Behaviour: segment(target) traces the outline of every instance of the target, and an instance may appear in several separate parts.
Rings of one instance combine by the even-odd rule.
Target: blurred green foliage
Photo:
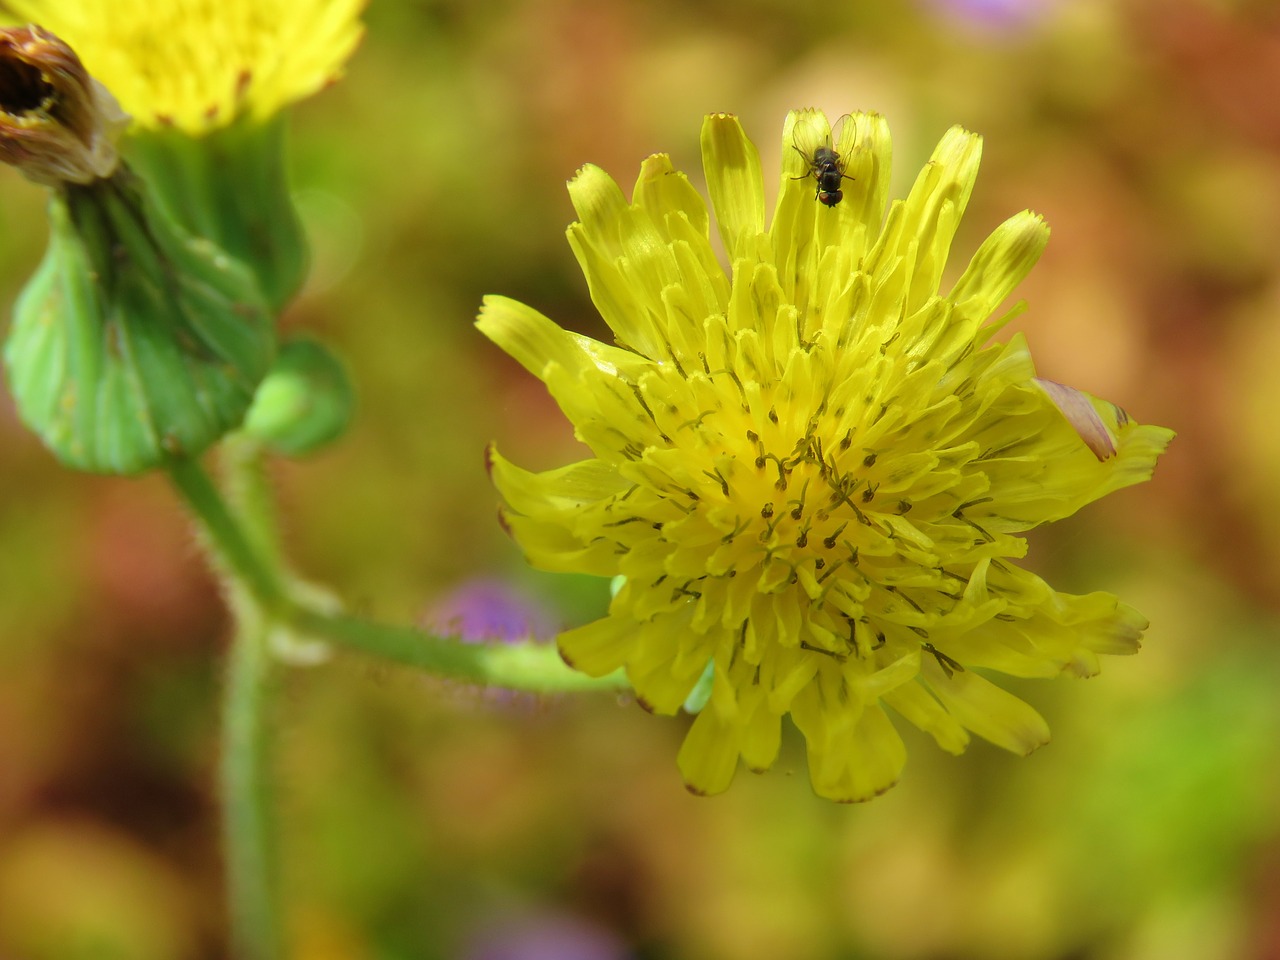
[[[576,330],[603,333],[561,232],[572,216],[562,182],[590,160],[629,186],[644,155],[665,150],[700,183],[697,135],[704,112],[735,111],[775,168],[781,119],[790,106],[881,110],[896,134],[899,194],[945,127],[958,121],[986,135],[986,157],[952,269],[1007,215],[1029,205],[1055,230],[1048,252],[1022,292],[1032,308],[1021,320],[1044,375],[1122,402],[1136,418],[1180,431],[1150,485],[1120,493],[1034,538],[1031,564],[1062,590],[1114,589],[1152,619],[1146,649],[1087,682],[1026,683],[1018,689],[1051,720],[1055,742],[1024,761],[982,746],[953,759],[910,731],[907,779],[874,804],[844,809],[813,798],[794,736],[774,771],[708,801],[684,794],[673,762],[684,725],[605,698],[511,703],[350,656],[289,674],[277,717],[289,919],[300,958],[480,958],[485,934],[542,913],[614,938],[634,958],[1074,958],[1268,958],[1280,951],[1280,428],[1280,259],[1280,13],[1262,0],[923,0],[901,4],[786,2],[374,1],[366,40],[343,82],[294,112],[293,181],[314,250],[312,276],[284,326],[321,337],[343,355],[359,394],[357,418],[344,440],[303,463],[276,467],[291,551],[308,577],[333,584],[358,611],[410,621],[465,578],[500,575],[543,597],[566,625],[599,615],[607,584],[531,573],[498,527],[481,451],[492,438],[517,462],[540,469],[572,459],[575,441],[542,389],[470,327],[482,293],[514,295]],[[67,474],[18,425],[6,395],[0,413],[0,955],[30,958],[216,958],[226,951],[213,781],[218,673],[226,620],[174,498],[158,480],[108,480]],[[10,304],[44,248],[42,194],[13,173],[0,175],[0,299]]]

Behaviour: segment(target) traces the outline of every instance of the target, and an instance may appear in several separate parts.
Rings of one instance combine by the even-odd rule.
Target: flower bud
[[[129,139],[127,156],[132,167],[150,183],[157,201],[166,214],[191,233],[210,239],[252,269],[271,308],[279,312],[301,288],[310,262],[306,238],[292,198],[286,170],[284,116],[264,120],[246,116],[195,136],[179,127],[139,129]]]
[[[350,422],[354,403],[354,395],[343,365],[326,347],[313,340],[301,339],[283,344],[271,370],[259,388],[244,423],[244,432],[285,456],[300,456],[315,450],[340,436]]]
[[[19,298],[3,358],[20,417],[65,465],[94,472],[132,474],[159,466],[171,457],[196,455],[241,422],[274,355],[273,321],[251,271],[212,243],[192,237],[159,212],[144,182],[122,166],[113,176],[86,184],[64,183],[52,193],[49,209],[51,232],[45,258]]]
[[[112,174],[120,163],[115,142],[129,120],[112,95],[87,73],[74,51],[55,36],[36,26],[0,29],[0,161],[11,164],[35,182],[51,186],[64,183],[87,184]]]

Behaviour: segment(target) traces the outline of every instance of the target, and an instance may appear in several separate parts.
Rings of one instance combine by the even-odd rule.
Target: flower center
[[[945,576],[929,538],[913,521],[937,513],[937,503],[918,511],[916,492],[932,497],[941,486],[919,486],[919,477],[938,461],[882,453],[897,448],[884,433],[889,407],[869,397],[854,398],[822,381],[791,387],[783,379],[765,387],[726,371],[648,381],[638,390],[661,439],[621,468],[637,485],[611,505],[613,538],[618,542],[637,615],[687,614],[696,633],[719,626],[786,646],[806,648],[844,660],[851,656],[868,657],[896,637],[914,646],[927,641],[926,617],[940,611],[939,584]]]

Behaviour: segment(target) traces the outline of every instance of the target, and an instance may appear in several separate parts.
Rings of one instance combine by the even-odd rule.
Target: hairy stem
[[[349,649],[421,669],[440,676],[480,684],[542,693],[621,689],[628,685],[620,672],[596,679],[574,671],[564,663],[553,645],[534,642],[491,644],[466,644],[454,639],[442,638],[414,628],[386,625],[343,614],[332,614],[296,607],[290,620],[296,629],[310,637],[326,640]]]
[[[272,795],[270,719],[271,697],[271,664],[266,629],[251,615],[241,617],[229,654],[223,704],[220,786],[224,823],[224,843],[234,955],[249,960],[276,960],[283,955],[276,876],[275,838]]]
[[[217,489],[197,461],[188,457],[170,461],[169,472],[176,487],[200,524],[206,546],[213,552],[216,565],[224,580],[244,588],[257,606],[268,616],[278,615],[287,600],[278,570],[271,565],[263,551],[232,514]]]

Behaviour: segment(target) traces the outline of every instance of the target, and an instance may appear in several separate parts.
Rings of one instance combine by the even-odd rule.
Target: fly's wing
[[[854,179],[846,171],[858,147],[858,118],[851,114],[847,113],[837,119],[830,129],[829,136],[834,142],[834,148],[840,158],[842,175],[843,179]]]
[[[795,179],[813,175],[815,169],[814,156],[822,148],[833,149],[831,128],[825,115],[820,111],[812,109],[792,111],[788,118],[791,123],[790,137],[793,148],[792,155],[783,163],[796,168],[789,173]]]

